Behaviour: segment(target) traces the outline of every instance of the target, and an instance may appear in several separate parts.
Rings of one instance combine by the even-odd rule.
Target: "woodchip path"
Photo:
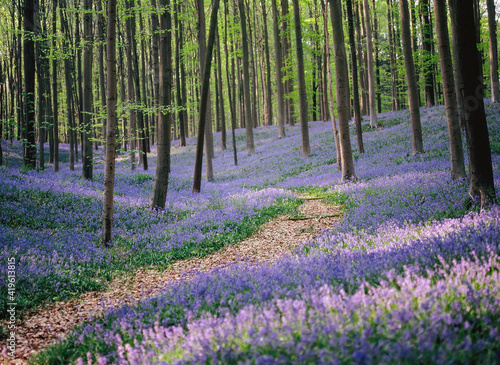
[[[17,338],[16,359],[0,359],[3,364],[26,364],[29,357],[69,333],[73,327],[92,317],[101,315],[108,308],[121,306],[126,303],[134,303],[156,293],[164,287],[166,283],[181,278],[188,279],[201,271],[210,271],[217,267],[222,267],[238,262],[243,264],[260,263],[270,263],[290,252],[305,242],[313,238],[340,219],[341,214],[338,206],[325,205],[321,200],[311,199],[306,201],[298,208],[302,218],[296,219],[286,216],[280,217],[261,226],[259,230],[250,237],[235,245],[228,246],[221,250],[202,258],[193,258],[174,262],[169,268],[163,271],[140,269],[111,281],[104,291],[86,293],[76,298],[51,304],[39,308],[27,316],[17,328]]]

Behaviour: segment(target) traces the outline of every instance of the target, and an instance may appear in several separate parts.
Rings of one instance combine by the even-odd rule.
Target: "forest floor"
[[[205,272],[234,265],[250,265],[270,263],[292,252],[305,242],[320,234],[324,229],[329,228],[341,218],[341,206],[327,205],[320,200],[303,197],[305,202],[299,207],[299,218],[282,216],[261,226],[252,236],[235,245],[230,245],[219,251],[201,258],[193,258],[174,262],[169,268],[163,271],[152,269],[140,269],[121,277],[117,277],[108,284],[105,291],[87,293],[67,301],[62,301],[41,307],[28,314],[17,329],[18,338],[16,354],[19,357],[8,364],[26,364],[30,356],[62,338],[76,326],[89,319],[99,316],[111,307],[119,307],[125,304],[134,304],[143,299],[156,294],[170,282],[181,279],[188,280],[200,272]]]

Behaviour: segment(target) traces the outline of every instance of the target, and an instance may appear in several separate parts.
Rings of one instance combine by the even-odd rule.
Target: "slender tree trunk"
[[[299,95],[300,115],[302,146],[302,155],[307,158],[310,154],[310,148],[308,124],[307,88],[305,82],[304,61],[302,42],[302,33],[300,21],[300,12],[298,0],[293,0],[296,43],[297,64]]]
[[[133,53],[132,38],[132,21],[130,15],[126,18],[126,33],[127,45],[126,49],[127,59],[127,85],[128,91],[129,113],[129,128],[130,150],[130,155],[131,169],[136,170],[136,157],[135,153],[137,148],[137,141],[136,118],[137,114],[134,106],[132,106],[135,102],[135,91],[133,75],[134,73],[132,51]],[[130,10],[130,4],[128,0],[126,3],[128,9]]]
[[[402,37],[405,63],[408,87],[408,98],[410,109],[412,132],[412,153],[415,154],[423,153],[422,131],[421,128],[418,91],[415,74],[415,70],[411,42],[410,24],[408,4],[408,0],[400,0]]]
[[[91,123],[91,115],[93,107],[92,96],[92,63],[93,55],[92,44],[93,40],[92,33],[92,0],[84,0],[84,8],[85,12],[84,17],[84,40],[85,38],[83,65],[83,115],[84,138],[82,162],[83,161],[82,175],[84,179],[92,180],[93,176],[93,155],[91,138],[92,138],[91,132],[92,128]]]
[[[435,17],[437,38],[440,60],[441,72],[448,126],[449,143],[451,166],[451,175],[452,179],[464,178],[465,174],[464,155],[458,115],[457,101],[454,88],[453,69],[450,48],[448,28],[447,23],[446,0],[434,0]]]
[[[253,137],[253,130],[251,116],[251,102],[249,72],[249,56],[248,41],[246,27],[246,18],[243,0],[238,0],[238,5],[240,17],[241,27],[242,43],[243,71],[243,75],[244,79],[243,81],[245,109],[246,135],[247,149],[247,155],[255,154],[255,149]]]
[[[346,53],[345,49],[342,16],[342,5],[341,0],[330,0],[330,10],[333,33],[334,50],[336,70],[337,106],[337,110],[339,122],[339,139],[341,152],[342,176],[342,180],[355,180],[355,174],[351,146],[349,128],[348,124],[350,116],[349,106],[350,102],[349,93],[349,78]]]
[[[182,81],[181,85],[181,89],[182,99],[185,103],[188,101],[187,90],[187,80],[185,68],[185,58],[183,57],[180,64],[180,76]],[[183,114],[184,127],[186,138],[189,136],[188,117],[187,108],[184,108],[182,112]],[[179,22],[179,40],[180,44],[184,44],[183,31],[183,22]],[[179,12],[181,9],[179,5]],[[194,128],[194,122],[193,124],[193,130]]]
[[[228,38],[227,30],[228,26],[228,21],[227,19],[229,11],[228,6],[228,0],[225,0],[225,25],[224,29],[225,31],[224,38],[225,42],[224,47],[225,47],[226,65],[226,76],[228,88],[228,94],[230,110],[231,118],[232,143],[233,147],[233,151],[234,163],[237,167],[237,152],[235,132],[236,126],[236,113],[234,99],[232,92],[234,89],[231,84],[230,70],[229,65]],[[234,77],[234,56],[231,63],[233,71],[232,73]]]
[[[496,103],[500,102],[499,76],[498,73],[498,61],[497,38],[497,34],[496,30],[497,26],[495,6],[494,0],[487,0],[488,18],[489,40],[490,76],[491,89],[491,93],[492,103]]]
[[[393,25],[392,0],[386,0],[387,4],[388,31],[389,45],[390,70],[391,76],[391,101],[392,111],[397,111],[397,81],[396,68],[395,51],[394,31]]]
[[[472,2],[463,0],[450,0],[456,2],[453,6],[456,12],[456,22],[461,25],[455,28],[453,35],[456,40],[459,65],[459,69],[463,79],[463,94],[465,103],[465,120],[469,160],[469,195],[473,202],[479,198],[482,208],[495,203],[496,199],[493,177],[491,153],[483,97],[483,90],[482,69],[477,45],[478,41],[477,33],[472,30],[479,26],[475,23]]]
[[[53,154],[54,158],[53,168],[55,172],[59,172],[59,123],[58,116],[59,112],[58,93],[58,69],[57,65],[58,61],[55,56],[52,61],[52,81],[53,103],[53,125],[52,129],[54,142],[53,146],[54,150]],[[57,30],[56,26],[57,18],[57,2],[53,2],[53,19],[52,28],[54,36],[52,46],[54,50],[57,49],[56,38],[56,34]]]
[[[212,181],[214,177],[212,161],[214,155],[213,138],[212,108],[210,88],[208,84],[207,106],[206,114],[202,120],[206,125],[204,126],[205,140],[204,146],[205,150],[206,168],[206,175],[207,181]],[[203,81],[203,74],[205,67],[205,58],[207,53],[206,34],[205,15],[204,2],[200,0],[196,0],[198,16],[198,35],[199,55],[200,77]],[[211,60],[210,65],[211,67]]]
[[[155,140],[159,139],[158,138],[158,127],[159,113],[158,109],[159,105],[159,43],[159,37],[158,33],[159,29],[158,10],[156,0],[151,0],[151,5],[153,9],[151,13],[152,42],[152,56],[153,78],[153,84],[154,106],[155,113],[154,114],[154,122]],[[176,6],[177,2],[174,3]]]
[[[374,42],[373,44],[375,60],[374,58],[375,74],[376,89],[377,105],[377,109],[378,113],[381,113],[382,109],[381,95],[380,86],[380,75],[379,52],[379,42],[378,19],[378,14],[376,14],[376,5],[375,0],[372,0],[373,10],[373,32]]]
[[[170,124],[172,116],[169,112],[159,110],[158,127],[157,151],[158,157],[151,204],[151,208],[156,209],[165,209],[168,186],[168,181],[170,166]],[[171,13],[167,10],[161,13],[160,18],[160,27],[162,31],[159,38],[160,66],[160,76],[159,80],[160,102],[160,107],[168,107],[171,103],[172,72],[171,47]],[[160,0],[160,6],[164,9],[169,9],[170,5],[170,0]]]
[[[431,27],[429,13],[429,0],[421,0],[421,6],[423,25],[422,23],[423,61],[423,68],[425,84],[425,105],[428,107],[435,105],[434,94],[434,90],[432,58],[432,40]]]
[[[282,138],[285,137],[285,106],[284,99],[283,76],[282,72],[283,64],[282,46],[279,34],[279,24],[276,0],[271,0],[273,17],[273,33],[275,50],[276,84],[277,101],[278,111],[278,138]]]
[[[24,69],[26,112],[26,137],[24,159],[24,167],[30,169],[36,169],[36,163],[35,124],[35,63],[34,26],[34,0],[25,0],[23,16],[24,20],[24,28],[25,34],[23,47],[24,51]]]
[[[217,24],[217,14],[219,6],[219,0],[214,0],[210,24],[208,43],[204,60],[202,62],[203,67],[202,68],[203,74],[201,95],[200,104],[200,109],[198,127],[198,135],[196,153],[195,166],[192,191],[194,193],[199,193],[201,190],[201,175],[202,165],[203,143],[203,137],[205,133],[204,129],[207,124],[205,120],[208,111],[207,104],[208,106],[209,88],[211,69],[211,63],[215,39],[215,31]],[[203,7],[199,7],[199,11],[204,11]]]
[[[176,72],[176,87],[177,105],[179,108],[178,115],[180,131],[180,139],[179,146],[181,147],[186,146],[186,135],[184,127],[185,127],[183,108],[185,106],[182,98],[181,87],[181,83],[186,81],[183,79],[181,82],[180,75],[180,69],[181,59],[180,54],[182,50],[183,44],[180,42],[181,38],[179,26],[178,11],[178,7],[177,0],[174,0],[174,22],[176,31],[175,32],[176,45],[175,49],[176,67],[175,74]]]
[[[455,78],[455,91],[457,99],[457,103],[458,109],[460,126],[462,130],[465,130],[465,107],[464,103],[462,89],[463,91],[463,82],[462,75],[458,67],[459,63],[458,49],[458,45],[456,42],[456,37],[452,37],[452,50],[453,66]],[[450,20],[451,30],[452,35],[457,33],[457,28],[461,25],[457,24],[456,13],[456,1],[449,1]]]
[[[354,21],[353,13],[352,0],[347,0],[346,3],[347,9],[347,13],[349,28],[349,41],[350,47],[353,83],[353,98],[354,118],[356,129],[358,149],[360,153],[364,153],[364,148],[362,136],[361,113],[359,99],[358,74],[357,60],[355,40],[354,33]]]
[[[375,76],[373,54],[373,46],[370,11],[369,4],[368,0],[363,0],[364,4],[365,22],[367,45],[367,57],[368,75],[369,97],[370,123],[371,128],[376,128],[378,124],[377,118],[376,93],[376,89]]]
[[[217,69],[219,96],[219,108],[220,112],[221,134],[221,151],[226,150],[226,126],[223,89],[222,70],[221,52],[220,41],[220,37],[217,29],[216,41],[217,61]]]
[[[70,171],[74,171],[75,157],[75,141],[76,137],[75,122],[75,115],[73,99],[73,69],[72,65],[73,59],[72,55],[65,58],[64,63],[66,87],[66,101],[68,113],[68,130],[70,148],[69,155],[69,167]],[[67,16],[63,11],[62,8],[66,8],[66,4],[65,0],[61,0],[60,7],[61,7],[60,11],[61,25],[63,31],[65,35],[63,42],[63,50],[65,54],[69,54],[70,44],[70,34]]]
[[[132,47],[133,77],[134,83],[135,101],[137,108],[142,108],[143,101],[141,94],[141,88],[139,74],[139,70],[137,48],[135,36],[136,31],[135,24],[135,19],[134,0],[127,0],[127,8],[132,11],[131,28],[130,46]],[[144,113],[141,109],[136,110],[137,125],[139,136],[140,156],[143,166],[143,170],[148,170],[147,149],[147,140],[144,119]]]
[[[99,44],[98,51],[99,56],[98,59],[100,95],[101,97],[101,115],[103,115],[106,108],[106,98],[107,98],[105,81],[104,66],[104,48],[105,34],[104,36],[105,28],[105,21],[104,17],[102,13],[102,0],[97,0],[96,4],[97,4],[98,17],[97,21],[98,25],[97,27],[98,31],[98,40]],[[101,120],[102,124],[102,132],[103,136],[107,136],[107,130],[106,125],[107,117],[102,116]]]
[[[324,20],[324,28],[325,42],[327,46],[326,50],[328,81],[328,89],[331,96],[329,104],[335,143],[337,158],[337,167],[340,171],[342,167],[341,161],[342,157],[338,131],[337,124],[335,118],[333,85],[332,78],[331,62],[330,41],[328,27],[328,3],[323,3],[324,0],[322,0],[322,4]]]
[[[40,170],[45,170],[45,150],[46,130],[44,122],[45,115],[47,115],[45,95],[45,84],[43,80],[45,70],[43,64],[47,62],[46,51],[47,53],[46,34],[46,27],[42,27],[42,23],[45,23],[46,17],[44,3],[35,2],[35,13],[37,14],[35,28],[36,34],[39,40],[36,44],[36,66],[38,85],[38,118],[39,142],[39,166]],[[0,95],[0,111],[3,105],[3,99]],[[0,76],[0,87],[3,87],[4,82]],[[3,112],[0,112],[0,123],[2,123]],[[1,130],[0,133],[0,142],[2,138]],[[1,62],[0,60],[0,74],[1,76]]]
[[[104,179],[103,219],[102,217],[103,224],[101,244],[104,248],[112,245],[113,211],[113,203],[115,170],[116,144],[115,142],[117,130],[117,117],[116,113],[117,93],[116,54],[116,34],[117,0],[108,0],[108,3],[107,16],[108,14],[106,44],[107,50],[107,63],[106,67],[107,75],[107,92],[106,96],[107,102],[107,112],[106,149]]]
[[[267,93],[266,91],[267,124],[269,126],[273,124],[273,117],[272,94],[271,69],[271,65],[269,47],[268,33],[267,18],[267,13],[266,9],[265,2],[262,2],[262,8],[264,31],[264,44],[266,71],[266,87]],[[273,2],[276,0],[272,0]]]

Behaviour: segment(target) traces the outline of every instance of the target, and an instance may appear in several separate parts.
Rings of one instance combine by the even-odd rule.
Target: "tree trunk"
[[[139,135],[140,158],[143,166],[143,170],[148,170],[147,149],[147,140],[144,119],[144,112],[141,110],[143,102],[141,94],[141,87],[139,75],[138,55],[135,34],[136,33],[135,20],[134,0],[127,0],[127,8],[132,11],[131,24],[131,34],[129,47],[132,47],[133,74],[135,97],[137,124]]]
[[[330,0],[330,8],[331,20],[333,28],[333,36],[336,71],[336,85],[337,91],[336,95],[337,105],[337,110],[339,122],[339,137],[341,153],[342,175],[342,180],[356,180],[350,140],[349,126],[348,124],[350,116],[349,106],[350,102],[349,93],[349,78],[346,53],[345,50],[342,14],[342,4],[340,0]]]
[[[206,124],[204,128],[205,137],[204,149],[205,147],[206,169],[206,175],[207,181],[212,181],[214,177],[212,161],[214,156],[213,139],[212,106],[211,100],[210,85],[208,85],[207,105],[206,116],[202,120]],[[206,35],[205,14],[204,3],[200,0],[196,0],[198,16],[198,35],[199,55],[200,79],[203,79],[203,74],[205,67],[205,57],[207,53]],[[211,67],[211,60],[210,65]]]
[[[153,10],[151,13],[151,20],[152,42],[152,55],[153,79],[153,87],[154,109],[155,113],[153,114],[154,122],[154,126],[155,136],[154,141],[158,139],[158,128],[159,112],[158,110],[159,104],[159,40],[158,30],[159,30],[158,10],[156,0],[151,0],[151,3]]]
[[[134,75],[132,51],[133,53],[132,38],[132,22],[130,14],[126,19],[126,33],[127,45],[126,49],[127,61],[127,85],[128,91],[129,113],[129,128],[130,150],[130,156],[131,170],[136,170],[136,156],[135,154],[137,146],[137,133],[136,118],[137,114],[134,106],[135,102],[135,91],[133,73]],[[126,2],[126,4],[128,11],[130,11],[130,4],[128,0]]]
[[[253,135],[253,129],[251,115],[251,99],[250,90],[249,67],[249,54],[247,33],[246,26],[246,18],[243,0],[238,0],[238,5],[240,17],[242,41],[243,75],[244,79],[243,81],[245,110],[246,144],[247,155],[255,154],[255,149]]]
[[[205,57],[202,63],[203,67],[202,68],[203,74],[201,95],[200,102],[199,122],[198,123],[198,134],[193,182],[192,193],[199,193],[201,190],[201,177],[202,165],[203,143],[203,136],[206,134],[204,130],[207,123],[205,119],[208,112],[207,104],[208,106],[209,88],[211,68],[211,63],[215,39],[215,29],[217,25],[217,14],[219,6],[219,0],[214,0],[210,24],[208,43]],[[203,7],[199,7],[200,12],[204,11]]]
[[[447,23],[446,0],[434,0],[435,18],[437,38],[440,60],[441,71],[445,105],[446,109],[448,130],[451,167],[451,175],[452,179],[460,179],[465,177],[464,154],[463,150],[461,133],[458,115],[457,102],[454,86],[453,69],[450,48],[448,28]]]
[[[33,37],[35,29],[34,28],[34,0],[25,0],[23,17],[24,19],[24,28],[25,34],[23,47],[24,49],[24,68],[26,113],[25,122],[26,120],[26,137],[24,159],[24,167],[30,169],[36,169],[36,163],[35,122],[35,50]]]
[[[279,33],[279,24],[276,0],[271,0],[273,17],[273,32],[275,51],[276,82],[276,86],[278,113],[278,138],[282,138],[285,137],[285,106],[284,99],[283,76],[282,72],[283,64],[282,47],[280,38]]]
[[[99,56],[98,59],[100,96],[101,96],[101,115],[103,115],[106,108],[106,98],[107,98],[105,81],[104,66],[104,62],[105,54],[104,56],[105,26],[105,20],[102,11],[102,0],[97,0],[96,2],[98,14],[97,17],[98,40],[99,44],[98,51]],[[103,116],[101,120],[102,124],[102,132],[103,136],[107,136],[107,130],[106,126],[107,118]]]
[[[307,158],[310,154],[310,148],[308,124],[307,88],[305,83],[304,60],[302,42],[302,33],[300,21],[300,12],[298,0],[293,0],[294,13],[295,33],[296,42],[297,64],[299,94],[300,117],[302,144],[302,155]]]
[[[92,66],[93,54],[92,45],[93,41],[92,30],[92,0],[84,0],[84,34],[85,44],[84,48],[83,71],[83,113],[84,135],[84,143],[82,160],[83,162],[82,175],[84,179],[92,180],[93,176],[93,155],[91,138],[92,138],[91,132],[92,128],[91,123],[91,114],[93,109],[92,92]]]
[[[181,59],[180,55],[183,45],[181,42],[182,36],[180,33],[179,25],[178,12],[178,7],[177,0],[174,0],[174,15],[175,33],[176,45],[175,49],[176,67],[176,93],[177,105],[179,109],[178,114],[179,123],[180,131],[180,137],[179,146],[182,147],[186,146],[186,138],[184,116],[183,110],[182,110],[185,106],[182,98],[181,87],[181,83],[185,82],[185,80],[180,78],[180,69]]]
[[[107,101],[106,146],[104,181],[103,218],[103,226],[101,244],[104,248],[112,245],[113,212],[113,200],[114,190],[115,168],[116,146],[115,140],[117,131],[117,117],[116,113],[117,93],[116,54],[116,34],[117,0],[108,0],[108,3],[107,16],[108,14],[106,44],[107,50],[107,63],[106,67],[107,75],[107,86],[106,97]]]
[[[237,152],[235,132],[236,126],[236,114],[235,105],[234,101],[235,97],[234,98],[231,91],[235,89],[231,85],[231,81],[229,65],[228,39],[227,29],[228,27],[228,21],[227,19],[229,11],[228,6],[228,2],[229,1],[225,0],[225,32],[224,39],[225,37],[225,42],[226,68],[226,76],[228,88],[228,95],[230,108],[231,120],[232,139],[233,151],[234,163],[237,167]],[[234,56],[231,61],[232,69],[232,74],[234,77]]]
[[[395,47],[393,22],[392,9],[392,0],[387,0],[387,9],[388,27],[389,49],[390,66],[391,80],[391,101],[392,111],[397,111],[397,85],[396,70]]]
[[[337,127],[337,123],[335,119],[334,102],[334,98],[332,77],[331,62],[330,41],[328,27],[328,3],[323,3],[324,0],[322,0],[323,13],[324,19],[324,28],[325,42],[327,46],[327,52],[326,56],[327,60],[328,86],[328,90],[331,96],[329,100],[330,111],[332,122],[335,143],[337,158],[337,166],[338,170],[342,170],[341,158],[342,160],[341,148],[339,139],[339,135]]]
[[[408,98],[410,110],[412,131],[412,153],[415,154],[423,153],[422,131],[421,128],[418,91],[415,74],[415,69],[411,44],[410,21],[408,2],[407,0],[400,0],[401,14],[401,20],[402,38],[408,89]]]
[[[497,27],[496,17],[495,4],[494,0],[487,0],[488,18],[489,40],[490,73],[491,95],[492,103],[496,103],[500,102],[499,76],[498,73],[498,61],[497,40],[496,25]]]
[[[465,107],[464,103],[462,89],[463,91],[463,83],[462,74],[460,73],[458,65],[459,65],[458,46],[456,42],[456,37],[452,37],[452,48],[453,66],[455,78],[455,91],[457,99],[457,103],[458,109],[460,126],[462,130],[465,130]],[[451,34],[456,34],[459,24],[457,24],[456,13],[456,1],[449,1],[450,20],[451,30]]]
[[[73,69],[72,65],[73,59],[72,55],[65,58],[64,62],[66,89],[66,101],[68,113],[68,130],[70,148],[69,153],[69,167],[70,171],[74,171],[75,155],[74,151],[76,135],[75,124],[75,118],[73,98]],[[65,0],[61,0],[60,7],[61,7],[60,11],[61,25],[63,31],[65,35],[63,42],[63,52],[68,55],[71,44],[70,43],[70,34],[67,16],[63,11],[62,8],[66,8],[66,4]]]
[[[482,69],[477,45],[478,41],[475,30],[478,25],[475,23],[472,2],[463,0],[450,0],[455,2],[456,20],[459,25],[453,34],[456,39],[459,67],[463,80],[463,94],[465,103],[465,122],[468,145],[470,175],[469,180],[469,195],[473,202],[479,198],[482,208],[491,205],[496,201],[493,177],[491,153],[483,97],[483,90]]]
[[[425,84],[425,105],[428,107],[435,105],[434,94],[434,90],[432,56],[432,40],[431,27],[429,13],[429,0],[421,0],[421,7],[423,24],[422,25],[422,32],[423,54],[423,68]]]
[[[158,156],[151,205],[151,209],[164,209],[165,207],[168,185],[168,181],[170,166],[170,125],[172,114],[160,109],[158,120],[158,128],[157,151]],[[160,28],[162,31],[159,38],[160,65],[159,74],[160,107],[165,108],[171,104],[172,73],[171,46],[171,16],[169,11],[164,11],[160,16]],[[165,9],[169,9],[170,4],[170,0],[160,0],[160,6]]]
[[[220,41],[220,37],[217,29],[216,41],[217,51],[217,74],[218,78],[219,100],[220,119],[221,127],[221,151],[226,151],[226,125],[224,95],[223,88],[222,69],[221,52]]]
[[[354,21],[353,13],[352,0],[346,0],[347,9],[347,13],[349,28],[349,39],[351,58],[353,85],[353,98],[354,118],[356,129],[358,149],[360,153],[364,153],[364,148],[362,136],[361,113],[359,99],[358,74],[357,60],[355,40],[354,33]]]
[[[370,125],[372,128],[376,128],[378,124],[377,117],[376,94],[375,73],[374,68],[372,35],[370,11],[369,4],[368,0],[363,0],[364,5],[365,21],[366,34],[367,44],[367,57],[368,75],[369,97]]]
[[[57,64],[58,60],[55,56],[52,61],[52,81],[53,103],[53,125],[52,129],[54,142],[53,146],[54,150],[53,154],[54,158],[53,165],[54,172],[59,172],[59,122],[58,117],[59,113],[58,100],[58,69]],[[57,39],[56,35],[57,29],[56,30],[57,14],[56,10],[57,8],[57,2],[53,2],[53,19],[52,28],[54,36],[52,46],[54,50],[57,49],[56,39]]]
[[[36,0],[34,12],[37,14],[35,27],[36,35],[39,40],[36,44],[36,66],[38,85],[38,116],[39,144],[39,170],[45,170],[45,150],[46,130],[44,120],[46,115],[48,114],[46,108],[47,103],[45,99],[45,83],[43,82],[44,74],[48,70],[43,66],[47,62],[46,52],[47,54],[46,29],[45,25],[42,29],[42,23],[46,23],[46,15],[44,3],[40,4]],[[1,60],[0,62],[0,83],[3,89],[3,82],[1,74]],[[3,103],[3,99],[0,95],[0,110],[2,109]],[[2,123],[3,113],[0,111],[0,123]],[[0,129],[0,142],[2,138],[2,134]]]
[[[271,126],[273,123],[273,117],[272,94],[271,71],[271,65],[269,47],[268,33],[267,20],[267,13],[265,5],[265,2],[262,2],[262,9],[264,28],[264,46],[266,70],[266,100],[267,116],[267,120],[266,125]]]

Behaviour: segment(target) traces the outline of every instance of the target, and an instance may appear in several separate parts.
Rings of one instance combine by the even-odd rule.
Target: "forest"
[[[498,71],[497,7],[494,0],[337,0],[0,0],[0,297],[0,359],[5,364],[497,364],[500,357],[500,169],[500,89]]]

